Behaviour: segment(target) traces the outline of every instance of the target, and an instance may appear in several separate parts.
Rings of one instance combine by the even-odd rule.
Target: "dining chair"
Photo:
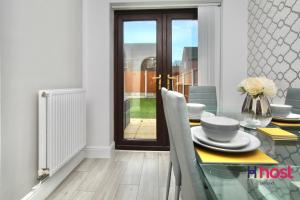
[[[204,200],[208,199],[205,189],[203,181],[201,179],[199,167],[197,163],[195,154],[194,145],[191,136],[191,130],[189,124],[188,113],[187,109],[186,102],[184,95],[180,93],[172,91],[168,91],[166,97],[166,102],[168,114],[167,116],[171,133],[176,151],[179,163],[181,174],[181,195],[183,200]]]
[[[198,103],[205,104],[206,106],[205,110],[212,113],[217,114],[217,100],[216,87],[214,86],[190,86],[189,89],[189,102],[192,103]]]
[[[168,169],[167,185],[166,196],[166,200],[168,199],[169,195],[170,185],[171,179],[172,165],[175,178],[175,200],[179,200],[180,189],[181,181],[181,174],[180,170],[179,163],[176,151],[171,133],[170,126],[169,118],[168,113],[166,102],[166,95],[168,91],[167,89],[163,87],[161,90],[161,92],[163,103],[163,107],[167,125],[168,129],[169,138],[170,146],[170,159]]]
[[[300,114],[300,88],[288,88],[287,94],[285,102],[285,104],[293,106],[292,107],[292,112],[298,114]]]

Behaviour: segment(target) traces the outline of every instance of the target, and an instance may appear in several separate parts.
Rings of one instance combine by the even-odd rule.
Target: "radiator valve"
[[[38,180],[42,180],[49,176],[49,169],[48,168],[44,168],[39,170],[38,171]]]

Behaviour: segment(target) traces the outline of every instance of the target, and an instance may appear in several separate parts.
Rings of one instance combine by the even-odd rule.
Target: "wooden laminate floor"
[[[169,156],[169,152],[144,152],[122,151],[116,151],[112,159],[85,159],[66,179],[48,198],[48,200],[165,200],[167,175]],[[169,199],[174,199],[174,175],[172,177]]]

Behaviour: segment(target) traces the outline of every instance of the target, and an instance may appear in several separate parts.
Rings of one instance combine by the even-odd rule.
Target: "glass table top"
[[[240,200],[246,199],[253,200],[261,199],[263,200],[268,199],[277,200],[275,199],[286,200],[300,199],[300,141],[274,141],[269,137],[254,130],[240,128],[248,133],[256,136],[262,143],[259,149],[274,159],[278,161],[278,165],[247,165],[225,164],[208,164],[202,163],[199,157],[197,155],[197,160],[200,172],[204,182],[208,189],[212,199],[231,200],[237,199]],[[299,136],[300,138],[300,128],[294,128],[292,129],[284,129]],[[254,170],[256,166],[257,177],[256,179],[252,173],[248,179],[248,170]],[[267,169],[270,172],[273,168],[273,177],[266,178]],[[262,167],[264,171],[264,177],[260,179],[260,171]],[[281,170],[281,173],[277,173],[277,170]],[[292,173],[287,173],[289,169]],[[277,175],[284,178],[276,177]],[[272,125],[269,127],[276,127]]]

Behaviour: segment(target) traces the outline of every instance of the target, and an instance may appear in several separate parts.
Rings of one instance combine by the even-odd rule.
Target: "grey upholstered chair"
[[[198,103],[205,104],[206,106],[205,110],[212,113],[217,114],[217,102],[216,87],[214,86],[190,86],[189,89],[189,102],[192,103]]]
[[[168,128],[170,128],[170,124],[169,120],[167,107],[166,102],[166,95],[168,91],[166,88],[163,88],[162,87],[161,92],[163,103],[164,112],[167,124],[169,136],[170,146],[170,158],[168,172],[167,185],[166,196],[166,200],[167,200],[169,196],[170,184],[171,179],[172,165],[175,178],[175,200],[179,200],[180,189],[181,181],[181,175],[178,158],[176,152],[176,148],[175,150],[173,139],[171,133],[170,135],[171,130]]]
[[[179,162],[181,174],[181,193],[183,200],[204,200],[208,199],[203,182],[202,182],[195,155],[194,145],[191,136],[191,132],[189,124],[188,113],[185,99],[184,95],[177,92],[172,91],[168,91],[166,98],[167,105],[168,115],[167,114],[170,129]]]
[[[288,88],[287,94],[285,102],[285,104],[293,106],[292,107],[292,112],[298,114],[300,114],[300,88]]]

